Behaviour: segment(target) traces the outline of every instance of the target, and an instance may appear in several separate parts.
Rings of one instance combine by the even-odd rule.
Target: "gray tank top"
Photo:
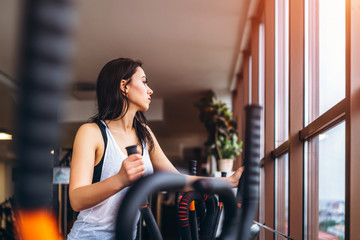
[[[80,212],[67,239],[84,239],[88,240],[93,239],[97,239],[106,240],[115,238],[115,227],[118,208],[124,196],[128,189],[128,186],[117,193],[93,207],[80,211]],[[108,178],[118,173],[121,167],[122,163],[127,157],[127,155],[121,151],[106,124],[102,120],[102,122],[106,127],[106,132],[108,140],[104,155],[104,159],[102,168],[100,181]],[[146,175],[153,174],[153,167],[151,163],[147,146],[145,146],[143,150],[143,159],[145,166]],[[137,234],[135,229],[134,236]],[[139,212],[137,218],[138,218],[140,214]]]

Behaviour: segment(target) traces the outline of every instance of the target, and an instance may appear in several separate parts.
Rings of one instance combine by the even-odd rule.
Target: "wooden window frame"
[[[233,101],[234,117],[237,123],[238,129],[238,133],[239,139],[244,139],[243,136],[244,135],[242,126],[244,125],[242,123],[244,118],[244,114],[243,110],[245,105],[244,104],[244,81],[243,74],[237,74],[236,79],[237,77],[236,89],[234,93],[233,94]],[[233,169],[237,169],[242,166],[242,158],[243,154],[239,155],[236,160],[235,162],[234,160],[234,164]]]
[[[274,132],[275,119],[275,68],[275,0],[264,0],[264,13],[265,35],[265,105],[265,109],[264,113],[265,117],[265,155],[264,159],[265,179],[265,195],[266,199],[265,208],[265,222],[267,226],[273,229],[275,228],[274,221],[275,211],[274,213],[275,195],[274,191],[275,189],[274,183],[275,175],[275,164],[271,156],[271,152],[273,151],[275,143],[275,130]],[[275,236],[273,232],[269,231],[265,231],[265,239],[274,239]]]
[[[345,239],[357,239],[360,235],[360,229],[358,225],[360,221],[360,213],[358,205],[360,201],[360,194],[358,190],[360,187],[360,175],[358,171],[360,168],[360,136],[360,99],[359,95],[360,91],[360,83],[359,79],[360,73],[360,45],[358,44],[360,41],[360,15],[359,0],[346,0],[346,67],[346,182],[345,221]]]
[[[283,175],[287,170],[287,174],[289,174],[289,170],[288,165],[289,165],[288,152],[275,159],[275,198],[276,196],[275,203],[275,229],[281,233],[285,235],[289,235],[289,219],[285,219],[286,211],[285,207],[286,201],[289,207],[289,183],[286,190],[286,183],[289,179]],[[277,235],[274,239],[283,239],[282,237]],[[286,158],[287,164],[285,164],[285,156]],[[284,207],[277,207],[282,206]],[[287,214],[289,217],[288,213]]]
[[[265,185],[264,158],[265,151],[264,150],[264,145],[265,141],[264,136],[264,129],[265,125],[264,110],[265,104],[264,100],[265,94],[264,86],[265,78],[264,80],[265,73],[264,69],[265,55],[264,50],[265,50],[264,21],[263,11],[261,11],[258,18],[252,18],[252,27],[251,50],[253,58],[253,69],[252,67],[253,75],[252,102],[258,104],[262,106],[261,123],[260,155],[261,163],[260,182],[261,180],[260,187],[258,219],[260,223],[265,223]],[[265,229],[261,229],[259,236],[261,240],[265,239]]]
[[[303,0],[291,0],[289,3],[289,145],[288,143],[289,149],[289,236],[294,239],[303,239],[303,161],[304,157],[303,152],[304,143],[300,141],[298,131],[304,127],[304,104],[298,104],[300,103],[304,103],[304,24],[304,4]]]

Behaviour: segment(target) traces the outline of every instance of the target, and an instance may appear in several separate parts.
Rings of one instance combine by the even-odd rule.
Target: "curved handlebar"
[[[246,115],[246,119],[245,126],[246,124],[245,137],[244,162],[245,170],[239,182],[236,199],[241,201],[242,205],[240,209],[239,216],[237,220],[238,230],[236,237],[236,239],[249,239],[250,235],[250,228],[253,222],[258,206],[258,202],[260,171],[260,134],[261,106],[257,105],[249,105],[245,107]]]
[[[129,189],[124,198],[122,203],[119,208],[117,216],[116,227],[116,239],[131,240],[132,238],[133,227],[136,225],[136,221],[135,217],[139,208],[142,204],[144,199],[151,193],[161,190],[165,190],[181,188],[185,187],[186,181],[185,177],[179,174],[175,174],[163,172],[152,175],[146,176],[140,179]]]

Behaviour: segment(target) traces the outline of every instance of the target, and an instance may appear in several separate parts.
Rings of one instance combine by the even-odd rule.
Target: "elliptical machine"
[[[261,107],[258,105],[250,105],[245,107],[246,114],[245,147],[245,159],[244,163],[245,169],[243,175],[239,181],[237,193],[235,197],[230,186],[224,182],[210,179],[202,179],[193,183],[194,189],[202,193],[209,194],[218,194],[222,199],[224,206],[224,218],[223,227],[219,239],[236,240],[234,239],[249,240],[251,235],[250,230],[257,210],[259,194],[260,162],[260,123]],[[140,179],[131,187],[125,196],[123,201],[119,208],[117,217],[116,228],[116,239],[123,239],[128,240],[132,239],[132,230],[136,223],[135,215],[138,210],[142,205],[144,199],[151,193],[161,190],[178,190],[184,187],[186,183],[184,176],[176,174],[166,173],[158,173]],[[160,235],[154,236],[151,239],[162,239]],[[239,202],[242,207],[237,207]]]

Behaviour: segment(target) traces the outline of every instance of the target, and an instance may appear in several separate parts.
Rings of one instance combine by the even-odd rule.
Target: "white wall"
[[[60,115],[62,116],[60,121],[63,123],[81,122],[85,122],[91,117],[95,115],[97,111],[96,108],[96,102],[93,100],[82,100],[82,101],[74,99],[68,99],[64,101],[64,106]],[[148,121],[163,121],[163,99],[157,98],[159,99],[153,98],[151,104],[151,106],[147,112],[144,113]]]
[[[221,100],[226,103],[230,110],[232,111],[232,97],[231,92],[227,89],[219,89],[215,90],[215,89],[213,90],[218,100]]]

